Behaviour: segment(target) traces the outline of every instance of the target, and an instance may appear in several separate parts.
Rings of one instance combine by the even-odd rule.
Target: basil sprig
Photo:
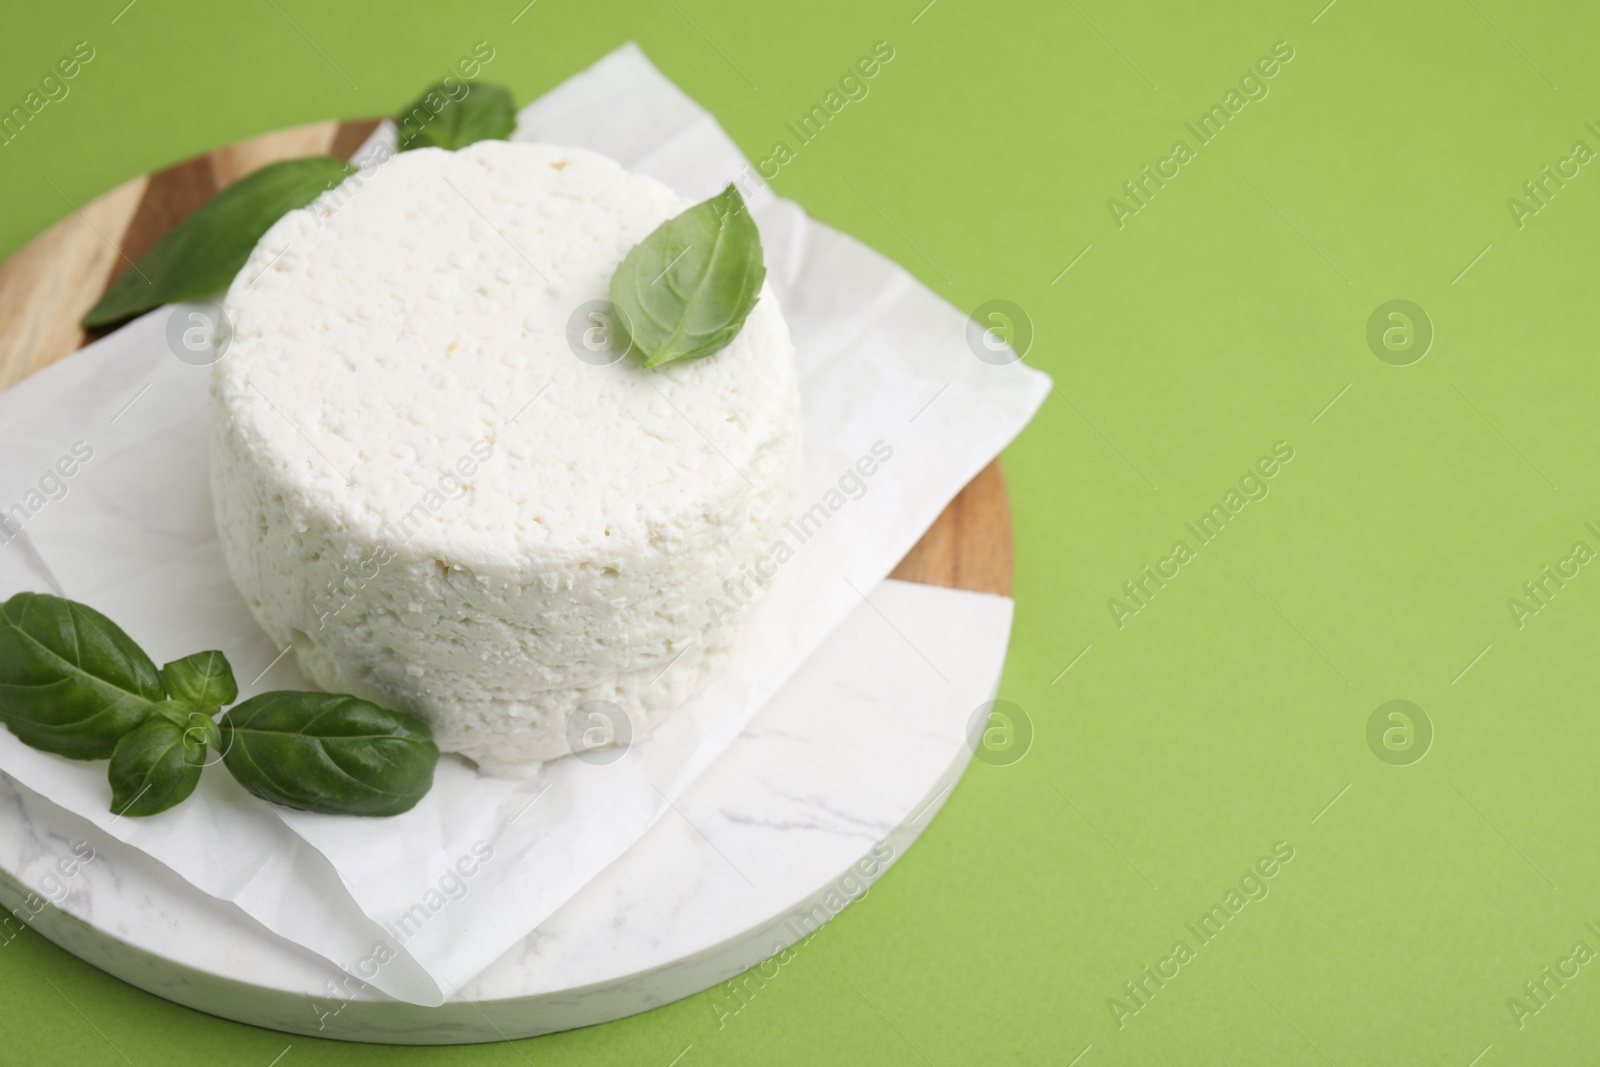
[[[609,283],[611,304],[619,311],[618,324],[647,368],[676,360],[702,358],[721,350],[733,340],[758,301],[766,273],[759,233],[736,186],[729,184],[721,193],[666,221],[626,255]]]
[[[227,288],[266,231],[288,211],[303,207],[356,172],[354,167],[331,157],[309,157],[270,164],[219,192],[167,234],[117,278],[81,322],[87,330],[106,327],[159,306],[202,297]]]
[[[318,813],[375,816],[395,815],[410,809],[430,790],[439,753],[427,724],[349,695],[284,691],[259,694],[215,718],[239,693],[230,665],[221,651],[204,651],[167,664],[159,670],[139,646],[109,619],[83,604],[46,594],[19,593],[0,606],[0,719],[24,744],[74,759],[108,759],[113,814],[141,817],[168,810],[193,793],[214,749],[245,790],[266,801]]]
[[[452,151],[486,139],[508,139],[516,125],[515,109],[509,91],[497,85],[460,82],[466,93],[457,97],[445,83],[439,83],[424,91],[418,99],[395,116],[398,150],[402,152],[423,147],[436,147]]]

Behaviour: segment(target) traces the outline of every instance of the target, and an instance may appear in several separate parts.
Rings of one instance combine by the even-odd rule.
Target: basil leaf
[[[509,91],[497,85],[461,83],[469,92],[458,99],[452,97],[445,84],[441,82],[429,88],[414,102],[395,116],[398,151],[427,147],[437,147],[452,151],[486,139],[507,140],[516,126],[515,110]]]
[[[213,650],[191,655],[167,664],[160,669],[160,676],[167,693],[176,700],[184,701],[198,708],[216,708],[231,703],[237,698],[238,688],[229,663],[222,652]]]
[[[156,666],[139,646],[109,619],[83,604],[44,594],[18,593],[0,607],[0,718],[20,740],[32,747],[75,759],[108,759],[120,738],[146,719],[165,695]]]
[[[610,302],[622,313],[617,317],[648,368],[679,359],[705,358],[732,342],[759,298],[765,274],[760,236],[737,189],[731,184],[721,193],[666,221],[626,255],[610,280]]]
[[[240,784],[259,798],[285,806],[319,813],[370,816],[396,815],[410,809],[430,790],[439,753],[427,724],[352,696],[292,691],[262,693],[235,706],[220,720],[223,760]]]
[[[220,191],[163,237],[131,267],[122,273],[81,322],[86,329],[100,329],[161,305],[197,298],[227,288],[267,230],[288,211],[303,207],[356,172],[356,168],[334,158],[317,156],[285,161],[266,166]]]
[[[154,716],[124,736],[115,746],[108,769],[108,777],[113,793],[110,809],[113,814],[140,817],[154,815],[167,810],[188,798],[196,788],[206,761],[207,750],[204,732],[198,725],[188,728],[176,724],[163,716]]]

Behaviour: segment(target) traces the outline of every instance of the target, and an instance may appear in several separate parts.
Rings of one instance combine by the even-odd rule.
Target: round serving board
[[[889,665],[851,661],[859,619],[846,624],[816,655],[876,681],[880,695],[801,690],[780,695],[676,806],[683,819],[666,818],[582,893],[440,1008],[417,1007],[367,992],[346,999],[322,993],[341,973],[323,958],[270,934],[232,905],[204,895],[155,861],[0,775],[0,907],[0,943],[25,935],[17,920],[92,964],[166,999],[239,1021],[320,1037],[413,1044],[497,1041],[586,1025],[633,1014],[715,986],[809,936],[899,857],[939,809],[968,762],[967,720],[998,680],[1010,608],[977,596],[963,625],[917,632],[919,608],[931,594],[891,582],[875,600],[906,623],[918,645],[944,652],[949,678],[942,689],[921,693]],[[77,322],[121,272],[212,194],[268,163],[310,154],[353,155],[379,123],[366,120],[308,125],[255,137],[131,181],[82,206],[0,265],[0,390],[95,341]],[[906,582],[1003,595],[1011,591],[1012,545],[1006,488],[996,459],[970,482],[892,573]],[[95,858],[64,880],[50,873],[87,846]],[[722,1023],[749,995],[731,991],[710,1003]],[[715,860],[739,857],[738,877]],[[772,807],[803,798],[807,811]]]

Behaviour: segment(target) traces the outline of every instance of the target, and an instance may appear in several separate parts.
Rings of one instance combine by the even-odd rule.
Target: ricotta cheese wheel
[[[760,592],[747,578],[792,514],[801,458],[799,404],[792,340],[769,286],[732,344],[711,357],[644,370],[637,358],[592,351],[606,320],[589,318],[586,305],[605,299],[612,274],[630,248],[691,204],[660,183],[586,150],[490,141],[452,152],[429,148],[399,154],[273,225],[225,297],[232,342],[213,370],[210,463],[215,515],[228,568],[259,622],[318,687],[360,696],[426,719],[442,749],[470,758],[487,774],[521,776],[542,762],[619,739],[638,740],[703,684],[731,643],[745,611],[730,611],[724,582],[742,579],[741,595]]]

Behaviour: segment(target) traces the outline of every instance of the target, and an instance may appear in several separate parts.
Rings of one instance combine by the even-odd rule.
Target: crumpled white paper
[[[607,766],[560,759],[525,782],[484,778],[456,759],[441,760],[433,792],[405,816],[375,820],[310,815],[261,805],[221,771],[206,773],[194,798],[160,817],[140,820],[111,817],[103,763],[80,764],[33,751],[0,730],[0,770],[163,862],[206,893],[232,901],[267,928],[322,955],[393,998],[436,1005],[525,936],[642,836],[843,619],[862,603],[958,491],[1023,428],[1049,391],[1049,378],[1019,363],[1000,366],[977,359],[966,343],[968,319],[887,259],[751,182],[752,170],[717,124],[629,44],[522,110],[516,137],[595,149],[698,200],[737,178],[762,231],[766,262],[797,347],[807,460],[802,509],[822,501],[830,517],[773,579],[721,676],[644,742]],[[266,689],[305,687],[291,661],[260,632],[227,576],[213,528],[206,470],[207,370],[174,359],[165,337],[175,310],[163,308],[0,395],[0,507],[24,503],[22,532],[0,550],[0,594],[51,585],[116,619],[160,663],[207,647],[225,650],[246,696]],[[894,452],[870,478],[853,477],[858,460],[880,442]],[[472,907],[443,906],[460,881],[471,882]]]

